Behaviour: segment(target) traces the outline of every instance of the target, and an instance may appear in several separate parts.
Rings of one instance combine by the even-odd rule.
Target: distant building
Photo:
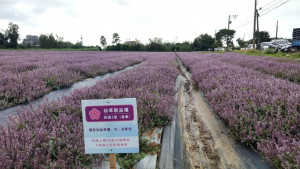
[[[129,45],[134,45],[138,43],[135,41],[127,41],[123,43]]]
[[[39,37],[35,35],[27,35],[25,39],[24,39],[22,44],[27,46],[31,45],[29,46],[39,46]]]

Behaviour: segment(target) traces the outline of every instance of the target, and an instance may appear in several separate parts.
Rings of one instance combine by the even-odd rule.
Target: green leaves
[[[215,36],[216,40],[219,45],[222,45],[217,47],[221,47],[223,46],[222,41],[226,42],[227,46],[228,47],[232,47],[233,45],[232,39],[234,38],[235,30],[226,29],[222,29],[218,31]]]
[[[215,39],[211,36],[207,34],[201,34],[200,36],[194,39],[193,45],[196,50],[205,51],[210,50],[208,49],[213,48],[213,45],[215,41]]]

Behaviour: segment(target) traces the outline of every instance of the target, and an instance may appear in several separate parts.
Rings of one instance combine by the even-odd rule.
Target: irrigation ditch
[[[18,111],[19,110],[29,108],[32,106],[34,107],[44,102],[49,101],[55,100],[63,97],[64,96],[68,96],[73,91],[77,89],[81,89],[86,87],[90,87],[96,84],[97,82],[116,75],[120,73],[134,68],[138,66],[144,62],[142,62],[136,64],[117,71],[94,77],[95,78],[89,78],[75,83],[71,86],[56,90],[52,91],[49,93],[29,103],[25,103],[17,105],[1,110],[0,111],[0,123],[6,121],[10,115],[16,115]]]

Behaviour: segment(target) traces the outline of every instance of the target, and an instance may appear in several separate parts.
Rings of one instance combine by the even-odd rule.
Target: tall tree
[[[241,48],[245,48],[246,46],[246,41],[245,41],[240,38],[239,38],[235,41],[238,42],[239,47]]]
[[[57,47],[56,43],[56,39],[54,38],[53,34],[49,34],[51,35],[40,35],[39,40],[39,44],[41,48],[55,48]]]
[[[163,43],[162,38],[156,37],[153,39],[149,39],[150,42],[147,46],[149,51],[165,51],[165,47]]]
[[[258,37],[260,42],[267,42],[271,41],[270,37],[269,32],[265,31],[258,31],[260,32],[256,31],[255,33],[256,37]]]
[[[192,44],[188,41],[185,41],[179,44],[179,51],[192,51],[193,49],[193,48]]]
[[[39,36],[39,44],[41,48],[49,48],[48,37],[47,35],[43,35],[43,34]]]
[[[5,34],[4,34],[0,32],[0,48],[4,48],[4,47],[7,42],[7,38],[6,40]]]
[[[118,33],[113,33],[113,39],[112,44],[116,45],[120,43],[120,37]]]
[[[51,33],[48,38],[49,44],[49,48],[56,48],[56,40],[52,33]]]
[[[19,26],[16,24],[14,24],[10,22],[8,25],[8,29],[6,31],[8,42],[8,47],[13,48],[17,48],[19,37]]]
[[[195,38],[193,44],[194,48],[197,50],[206,51],[214,46],[211,46],[214,44],[215,40],[213,37],[207,34],[201,34],[200,36]]]
[[[55,44],[56,48],[60,49],[63,48],[68,48],[68,44],[65,42],[64,41],[64,37],[61,37],[56,34],[56,38],[55,42],[56,46]]]
[[[101,36],[100,39],[100,43],[102,46],[104,51],[104,49],[105,49],[107,45],[106,38],[103,36]]]
[[[234,38],[235,30],[226,29],[222,29],[218,31],[215,36],[217,43],[221,45],[220,47],[224,46],[223,45],[222,41],[223,43],[223,41],[226,42],[227,50],[231,47],[233,47],[233,43],[232,39]]]

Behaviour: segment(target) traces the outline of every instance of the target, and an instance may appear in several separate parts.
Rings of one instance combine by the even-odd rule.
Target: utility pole
[[[258,10],[256,10],[257,18],[257,33],[258,31],[257,40],[257,47],[259,47],[260,43],[259,30],[259,15]]]
[[[253,49],[255,49],[255,37],[256,23],[256,15],[257,9],[256,11],[257,4],[257,0],[255,0],[254,13],[254,23],[253,36]]]
[[[278,32],[278,21],[277,19],[276,32],[276,38],[277,40]]]
[[[231,25],[230,16],[229,14],[228,23],[228,31],[230,28],[230,23]]]
[[[232,23],[231,18],[232,16],[234,20],[238,15],[229,15],[228,22],[228,31],[230,28],[230,24]],[[228,43],[229,45],[228,36],[226,40],[227,46],[227,52],[228,50]]]
[[[232,23],[231,18],[232,16],[233,20],[237,17],[239,16],[237,15],[229,15],[228,22],[228,31],[230,28],[230,24]]]
[[[227,50],[226,48],[227,52],[229,50],[228,45],[229,41],[228,43],[228,36],[226,39],[226,46]],[[229,14],[228,23],[228,30],[229,30],[231,22],[230,20],[230,16]]]

